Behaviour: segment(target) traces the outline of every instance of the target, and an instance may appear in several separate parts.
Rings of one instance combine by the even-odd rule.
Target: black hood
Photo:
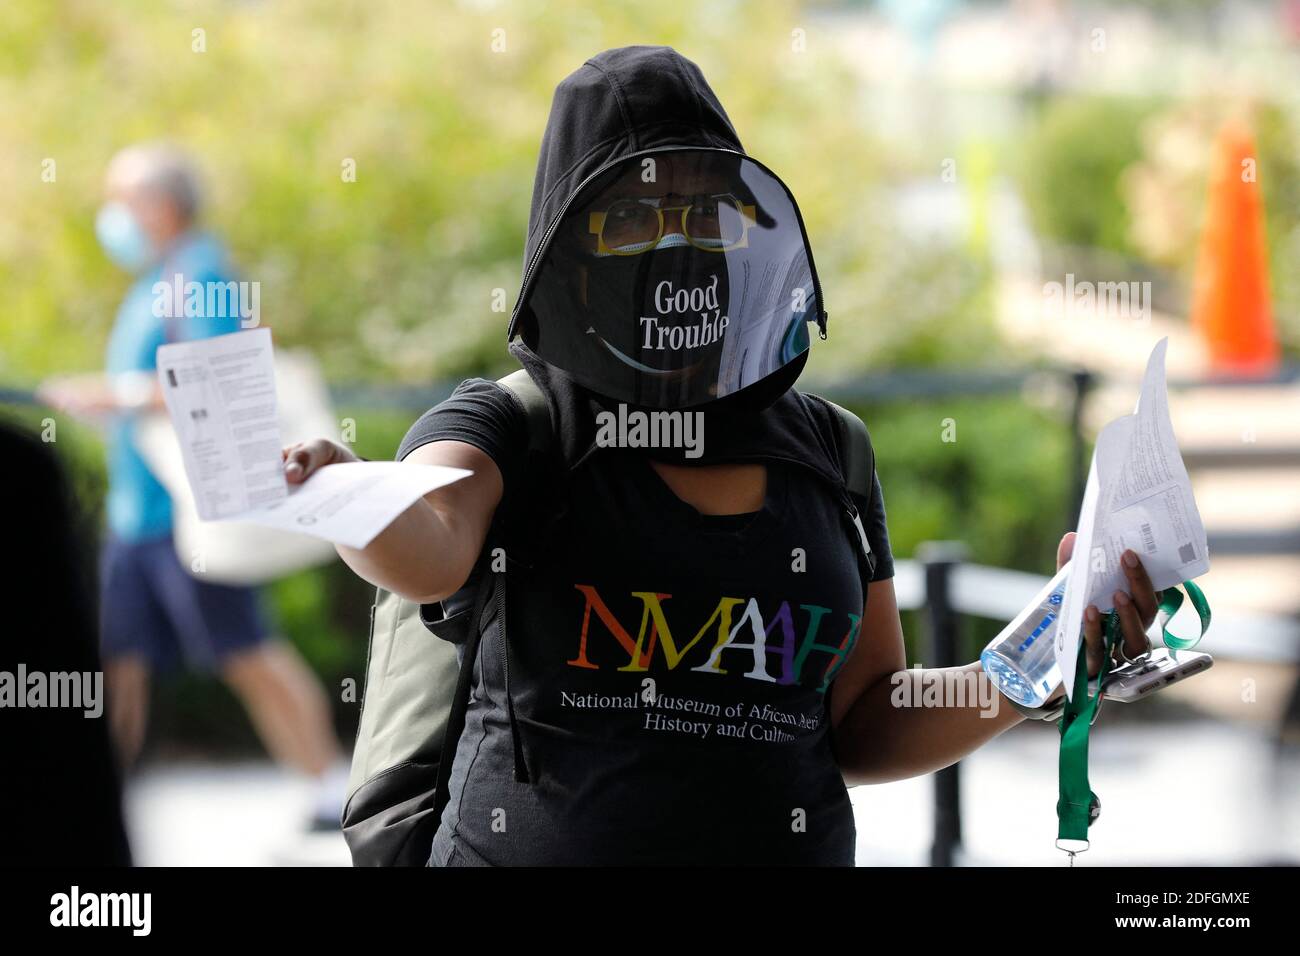
[[[648,150],[681,147],[724,149],[747,155],[726,112],[697,65],[668,46],[628,46],[597,53],[557,85],[540,151],[532,200],[524,260],[524,282],[509,326],[510,350],[547,397],[559,440],[557,449],[568,468],[578,467],[594,451],[595,417],[608,403],[575,383],[568,374],[539,358],[515,334],[527,288],[529,268],[543,252],[547,235],[581,185],[601,169]],[[791,388],[761,416],[731,408],[724,401],[709,411],[709,446],[705,462],[784,461],[808,468],[829,480],[838,481],[837,465],[832,463],[808,399]],[[681,450],[647,451],[650,456],[681,461]]]
[[[700,147],[732,150],[744,154],[743,146],[727,114],[697,65],[667,46],[628,46],[598,53],[557,85],[540,150],[531,204],[523,265],[525,280],[550,228],[580,185],[599,169],[639,153],[669,147]],[[507,335],[514,335],[525,290],[522,286]]]
[[[579,184],[598,169],[640,151],[668,146],[696,146],[744,150],[726,113],[696,64],[667,46],[630,46],[598,53],[557,85],[540,151],[530,212],[525,258],[525,267],[537,250],[545,232]]]

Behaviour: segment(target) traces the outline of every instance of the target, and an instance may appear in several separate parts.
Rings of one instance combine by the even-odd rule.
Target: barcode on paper
[[[1141,531],[1143,538],[1145,550],[1149,553],[1156,552],[1156,544],[1151,525],[1148,523],[1141,524]]]
[[[1180,560],[1184,563],[1190,563],[1196,559],[1196,552],[1193,543],[1189,542],[1180,546],[1179,551]]]

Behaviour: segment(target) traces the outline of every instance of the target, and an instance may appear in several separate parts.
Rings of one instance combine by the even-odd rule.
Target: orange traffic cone
[[[1280,353],[1271,310],[1264,220],[1253,138],[1243,123],[1230,121],[1223,126],[1217,135],[1208,188],[1208,202],[1195,279],[1191,317],[1193,326],[1207,344],[1212,369],[1233,375],[1266,376],[1277,372]]]

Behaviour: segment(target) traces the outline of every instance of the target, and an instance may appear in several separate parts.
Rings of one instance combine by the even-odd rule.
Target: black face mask
[[[721,256],[682,244],[629,256],[612,255],[585,261],[587,301],[592,343],[635,372],[643,394],[629,397],[649,407],[683,407],[697,399],[717,378],[723,350],[723,337],[730,320],[724,308],[730,300],[727,265]],[[641,303],[640,314],[629,315],[629,302]]]

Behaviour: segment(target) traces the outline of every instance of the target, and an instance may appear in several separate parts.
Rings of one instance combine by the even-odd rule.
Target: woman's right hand
[[[282,456],[286,481],[290,484],[298,484],[303,482],[318,469],[327,465],[361,460],[349,448],[330,440],[322,438],[293,444],[282,449]]]
[[[438,602],[463,587],[481,553],[504,488],[499,468],[488,454],[470,443],[442,439],[418,446],[403,457],[401,463],[415,466],[438,465],[471,471],[468,477],[433,490],[397,517],[362,550],[336,544],[340,558],[364,580],[420,604]],[[326,464],[358,460],[348,448],[320,439],[284,449],[286,479],[296,485]]]

